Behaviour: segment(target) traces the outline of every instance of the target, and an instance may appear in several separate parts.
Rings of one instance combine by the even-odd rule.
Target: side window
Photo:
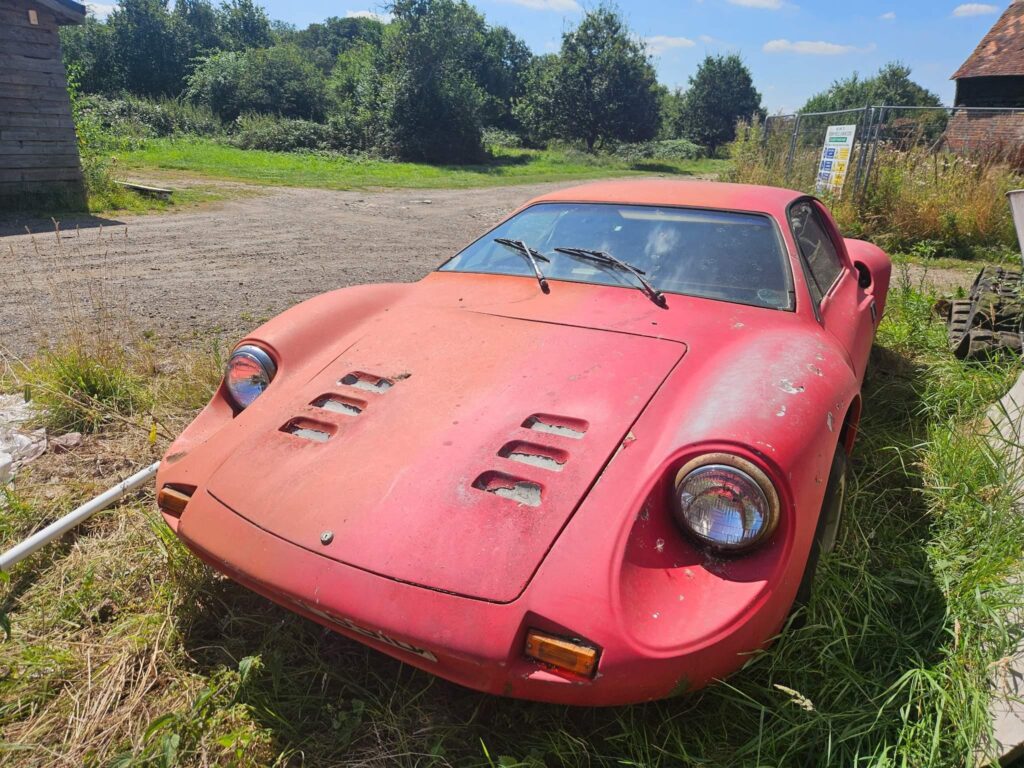
[[[810,287],[812,295],[816,301],[820,301],[839,277],[842,270],[841,262],[832,241],[812,204],[807,201],[793,205],[790,215],[790,221],[794,237],[810,272]]]

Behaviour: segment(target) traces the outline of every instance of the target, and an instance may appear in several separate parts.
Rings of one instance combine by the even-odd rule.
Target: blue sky
[[[788,111],[801,106],[808,96],[827,87],[834,80],[855,71],[869,75],[888,61],[899,60],[911,66],[915,79],[951,104],[954,86],[948,78],[968,56],[1010,1],[968,4],[953,0],[619,0],[618,5],[636,34],[647,39],[661,82],[671,87],[684,86],[706,53],[739,53],[747,63],[769,112]],[[590,0],[471,0],[491,24],[508,26],[537,53],[557,50],[562,32],[576,23]],[[333,16],[383,12],[380,0],[261,0],[271,17],[301,26]]]

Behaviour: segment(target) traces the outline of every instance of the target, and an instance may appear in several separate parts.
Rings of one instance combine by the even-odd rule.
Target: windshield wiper
[[[551,291],[546,279],[539,266],[538,261],[550,262],[549,258],[529,247],[524,241],[505,238],[495,238],[494,241],[523,255],[529,262],[534,272],[543,293],[547,294]]]
[[[667,308],[667,302],[663,293],[657,290],[644,276],[644,272],[635,266],[608,253],[603,251],[578,248],[570,248],[556,247],[554,251],[571,256],[585,259],[602,264],[615,267],[634,276],[640,284],[639,288],[656,304],[663,308]]]

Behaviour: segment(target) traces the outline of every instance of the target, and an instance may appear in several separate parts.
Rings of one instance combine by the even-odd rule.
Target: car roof
[[[784,218],[786,209],[793,201],[807,195],[797,191],[774,187],[692,180],[656,179],[643,178],[602,181],[565,188],[534,198],[527,205],[543,202],[584,202],[693,207],[762,213]]]

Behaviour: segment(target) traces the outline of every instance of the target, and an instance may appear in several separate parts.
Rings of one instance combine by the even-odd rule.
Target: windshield
[[[496,242],[495,238],[520,241],[549,259],[542,267],[546,279],[591,283],[636,288],[635,278],[617,267],[557,252],[555,248],[586,249],[607,253],[639,269],[655,288],[666,293],[683,294],[775,309],[793,309],[791,275],[774,222],[765,215],[694,209],[606,204],[542,203],[527,208],[463,250],[440,268],[445,271],[534,276],[531,264],[523,256]]]

